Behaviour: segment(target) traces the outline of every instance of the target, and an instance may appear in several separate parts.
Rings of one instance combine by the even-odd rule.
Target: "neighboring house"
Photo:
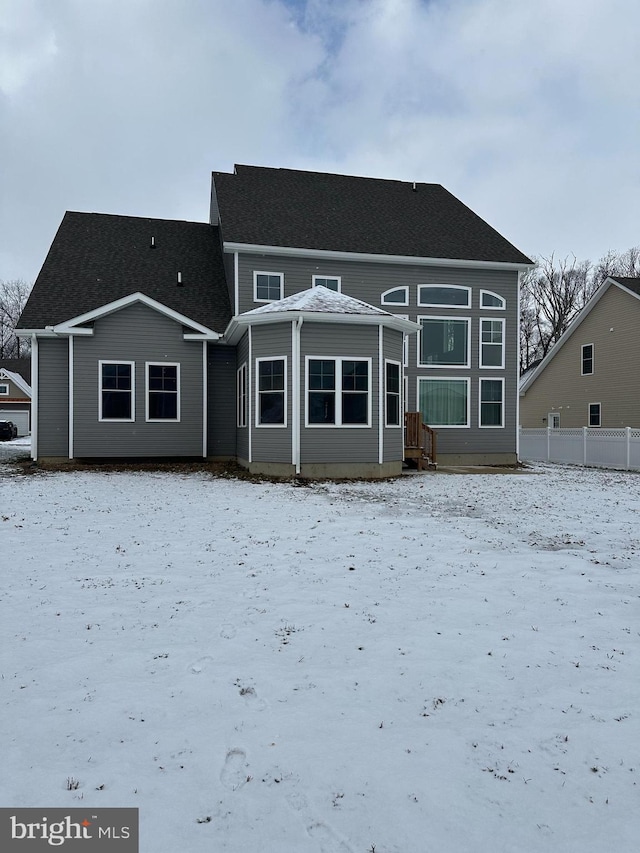
[[[176,456],[233,459],[255,472],[312,476],[385,476],[400,473],[403,456],[403,410],[416,410],[438,433],[441,462],[513,463],[517,454],[518,277],[532,262],[441,186],[239,165],[232,174],[213,173],[210,224],[67,212],[20,320],[20,334],[32,339],[35,420],[33,458]]]
[[[31,408],[31,387],[26,377],[30,372],[30,359],[6,359],[0,361],[0,420],[10,420],[18,427],[18,436],[27,435],[30,430]]]
[[[525,428],[629,427],[640,428],[640,339],[638,335],[640,320],[640,278],[608,277],[543,360],[535,368],[523,375],[521,382],[520,423]]]

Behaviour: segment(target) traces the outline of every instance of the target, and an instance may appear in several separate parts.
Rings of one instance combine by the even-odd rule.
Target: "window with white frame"
[[[399,427],[401,424],[401,367],[399,362],[388,360],[385,363],[385,427]]]
[[[429,307],[444,307],[461,308],[470,307],[471,303],[471,289],[467,287],[455,285],[420,285],[418,288],[418,305]]]
[[[371,402],[370,385],[371,359],[338,358],[319,358],[307,356],[306,361],[307,375],[306,379],[307,389],[306,426],[368,427],[371,425]]]
[[[257,376],[256,393],[256,426],[267,427],[286,427],[286,357],[279,358],[256,358],[256,372]]]
[[[479,426],[483,428],[499,428],[504,427],[504,379],[500,378],[495,378],[487,379],[483,378],[479,380]]]
[[[408,290],[409,291],[408,286],[403,286],[401,287],[393,288],[386,291],[381,294],[381,305],[395,305],[408,306],[409,302]]]
[[[9,394],[9,385],[10,384],[2,382],[4,383],[0,383],[0,396],[8,396]]]
[[[247,391],[247,364],[243,363],[237,371],[237,427],[244,428],[247,426],[248,402]]]
[[[590,375],[594,373],[594,344],[587,344],[581,346],[581,375]]]
[[[506,300],[501,296],[491,291],[481,290],[480,293],[480,307],[483,309],[506,309]]]
[[[337,292],[341,292],[341,277],[337,276],[326,276],[312,275],[312,287],[323,286],[330,290]]]
[[[418,377],[418,408],[422,415],[424,423],[432,427],[444,428],[449,427],[469,427],[469,390],[470,380],[466,378],[442,378]]]
[[[470,322],[469,318],[423,317],[418,319],[421,326],[419,346],[419,366],[444,367],[469,367],[470,344],[469,346]]]
[[[548,429],[560,429],[560,412],[552,412],[548,414]]]
[[[504,368],[504,331],[505,321],[502,319],[480,319],[480,356],[479,363],[481,368]]]
[[[254,301],[263,302],[277,301],[283,298],[284,273],[272,272],[254,271]]]
[[[156,363],[146,362],[146,370],[147,393],[146,398],[146,420],[150,422],[163,421],[180,421],[180,364]]]
[[[98,366],[99,370],[99,421],[126,421],[130,422],[135,420],[134,401],[135,380],[134,373],[135,362],[100,361]]]
[[[588,406],[588,421],[589,427],[601,427],[601,403],[590,403]]]

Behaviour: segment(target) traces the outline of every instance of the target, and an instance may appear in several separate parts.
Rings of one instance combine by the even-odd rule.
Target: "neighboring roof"
[[[578,328],[594,308],[611,286],[617,286],[628,291],[634,297],[640,299],[640,278],[618,277],[608,277],[595,293],[543,359],[539,361],[535,367],[530,369],[521,376],[519,386],[520,395],[524,395],[528,389]]]
[[[439,184],[416,183],[293,170],[236,165],[234,173],[213,172],[214,202],[218,207],[224,242],[228,243],[338,251],[354,253],[531,265],[532,261],[465,205]]]
[[[25,358],[0,359],[0,369],[4,368],[5,369],[19,374],[29,384],[31,380],[31,357],[23,357]]]
[[[137,292],[141,292],[175,311],[215,331],[223,331],[231,316],[231,311],[222,258],[219,231],[217,227],[202,223],[90,213],[66,212],[19,322],[20,330],[42,329],[82,315]],[[182,278],[182,286],[177,286],[178,272]]]
[[[246,312],[243,316],[287,311],[350,314],[361,314],[388,315],[389,313],[360,300],[331,290],[323,286],[316,286],[276,301],[261,306]]]
[[[5,368],[0,368],[0,379],[6,379],[12,382],[25,394],[29,397],[32,397],[30,385],[18,373],[10,371]]]
[[[248,311],[233,318],[225,332],[224,338],[227,343],[235,344],[248,326],[291,321],[299,316],[304,322],[341,324],[345,323],[371,325],[383,325],[407,333],[417,332],[420,328],[418,324],[380,309],[362,301],[328,289],[322,286],[317,286]]]

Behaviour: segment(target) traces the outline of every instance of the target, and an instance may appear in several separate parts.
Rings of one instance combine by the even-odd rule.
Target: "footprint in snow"
[[[246,753],[241,748],[235,748],[228,751],[220,775],[221,783],[229,790],[234,791],[243,786],[248,780],[246,757]]]
[[[194,674],[200,674],[203,670],[207,668],[209,664],[213,662],[213,658],[209,656],[204,656],[195,662],[189,667],[190,671]]]
[[[233,639],[236,635],[236,629],[234,625],[226,623],[222,625],[220,632],[220,637],[227,639]]]
[[[353,853],[353,848],[340,838],[331,827],[321,822],[315,822],[306,828],[309,836],[319,841],[321,853]]]

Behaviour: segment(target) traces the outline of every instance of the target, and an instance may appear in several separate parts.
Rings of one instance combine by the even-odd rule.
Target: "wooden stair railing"
[[[412,460],[416,462],[418,471],[423,470],[423,466],[426,462],[428,467],[437,468],[437,433],[430,427],[422,422],[421,412],[405,412],[404,460]]]

